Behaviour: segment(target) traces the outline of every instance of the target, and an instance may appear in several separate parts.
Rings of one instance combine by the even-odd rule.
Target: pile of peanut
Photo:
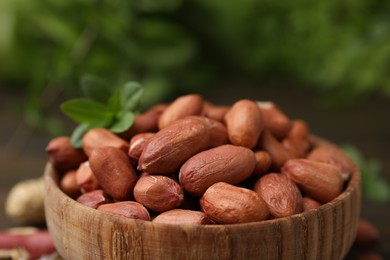
[[[245,99],[237,101],[230,107],[214,105],[199,95],[193,94],[179,97],[170,104],[160,104],[137,116],[131,128],[118,136],[103,128],[92,129],[83,136],[83,149],[72,148],[69,137],[59,137],[52,140],[46,149],[52,164],[61,175],[60,186],[64,193],[86,206],[111,214],[162,223],[185,224],[228,224],[252,222],[289,216],[313,209],[333,200],[342,193],[354,169],[354,164],[337,146],[311,135],[307,124],[302,120],[291,120],[274,102],[257,102]]]

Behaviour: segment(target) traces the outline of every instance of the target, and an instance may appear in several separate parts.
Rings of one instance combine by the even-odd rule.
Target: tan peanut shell
[[[192,157],[184,163],[180,170],[179,177],[180,183],[185,191],[191,195],[196,196],[201,196],[212,184],[219,182],[226,182],[232,184],[237,184],[248,178],[252,173],[256,164],[256,160],[253,151],[244,147],[227,144],[201,152]]]
[[[158,175],[148,175],[140,178],[137,182],[134,188],[134,196],[137,201],[142,204],[147,208],[156,212],[162,212],[170,210],[179,207],[183,202],[184,198],[184,194],[183,190],[177,182],[166,176]]]
[[[251,149],[255,147],[258,141],[258,139],[264,128],[264,123],[262,114],[255,102],[246,99],[235,102],[226,114],[225,120],[230,141],[233,145],[243,146]]]
[[[260,178],[256,183],[254,187],[254,191],[265,201],[271,214],[275,218],[286,217],[295,214],[301,213],[303,209],[303,201],[302,196],[296,184],[292,181],[286,176],[278,173],[269,173]]]
[[[119,149],[114,147],[106,146],[108,147],[103,147],[95,148],[89,158],[90,166],[99,183],[103,190],[115,200],[126,200],[132,197],[133,193],[133,190],[137,180],[137,176],[132,166],[126,153]]]
[[[325,163],[307,160],[308,159],[293,159],[286,162],[281,169],[281,172],[286,175],[292,180],[307,194],[322,203],[326,203],[334,199],[342,192],[343,182],[339,170],[333,166]]]
[[[144,149],[139,160],[138,170],[147,172],[151,174],[169,174],[177,171],[184,162],[192,156],[208,148],[210,139],[209,128],[206,119],[194,117],[189,117],[177,121],[166,127],[155,134],[150,140]]]
[[[167,107],[161,115],[158,122],[159,129],[163,129],[171,123],[177,120],[193,115],[201,115],[203,108],[203,97],[199,95],[195,94],[192,94],[179,97]]]
[[[267,219],[269,215],[269,211],[267,205],[261,197],[257,193],[252,190],[231,185],[223,182],[219,182],[208,188],[200,200],[200,205],[203,212],[216,223],[223,224],[248,223],[248,222],[261,221]]]

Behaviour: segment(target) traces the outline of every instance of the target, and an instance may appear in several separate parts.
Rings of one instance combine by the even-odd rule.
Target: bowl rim
[[[122,216],[110,214],[105,212],[102,212],[79,203],[65,194],[59,187],[59,175],[49,160],[45,167],[44,176],[46,189],[50,189],[57,194],[62,202],[67,204],[76,210],[83,211],[90,214],[94,214],[98,217],[103,217],[115,222],[119,222],[122,224],[151,226],[156,227],[168,227],[172,228],[177,227],[181,229],[187,229],[200,228],[206,230],[225,229],[234,229],[234,230],[251,227],[255,228],[264,225],[272,224],[273,225],[291,221],[295,219],[310,218],[322,211],[325,212],[334,208],[340,204],[342,204],[345,199],[351,196],[353,192],[360,188],[361,177],[359,169],[355,165],[350,178],[347,182],[343,192],[331,201],[322,205],[318,208],[305,212],[300,213],[285,217],[254,222],[231,224],[209,224],[205,225],[193,224],[182,224],[160,223],[144,220],[127,218]]]

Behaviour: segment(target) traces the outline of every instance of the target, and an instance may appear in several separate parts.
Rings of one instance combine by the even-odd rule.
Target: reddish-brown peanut
[[[101,147],[109,146],[117,148],[127,153],[129,149],[129,143],[123,139],[108,130],[104,128],[96,128],[89,130],[84,136],[82,142],[84,151],[88,156],[89,157],[94,149]]]
[[[287,135],[290,130],[292,126],[292,123],[288,117],[279,109],[277,105],[272,102],[257,102],[257,104],[261,111],[264,119],[263,118],[264,122],[265,129],[269,130],[272,134],[273,136],[279,140],[281,140]]]
[[[306,157],[306,154],[310,147],[309,136],[309,130],[308,126],[305,121],[301,120],[296,120],[292,121],[292,127],[286,138],[283,139],[282,144],[285,148],[292,152],[296,158],[301,158]]]
[[[192,156],[208,148],[210,139],[209,127],[206,119],[198,117],[187,117],[173,123],[156,133],[156,135],[152,137],[144,149],[139,159],[138,170],[147,172],[151,174],[169,174],[177,171],[184,162]]]
[[[307,160],[308,159],[293,159],[286,162],[281,169],[282,173],[287,175],[291,179],[306,193],[311,197],[323,203],[327,203],[337,197],[342,192],[343,182],[338,169],[331,165],[325,163]]]
[[[294,158],[293,154],[282,145],[268,130],[264,130],[262,134],[259,139],[259,145],[258,143],[259,148],[266,151],[270,156],[272,160],[271,167],[271,169],[275,171],[279,171],[283,164],[288,160]]]
[[[140,178],[137,182],[134,188],[134,196],[137,201],[142,204],[149,209],[158,212],[162,212],[170,210],[179,207],[183,202],[184,198],[184,194],[183,190],[177,182],[168,177],[160,175],[148,175]]]
[[[99,189],[100,190],[96,190],[88,192],[83,194],[77,198],[77,202],[78,202],[88,207],[94,208],[95,209],[101,205],[104,204],[113,202],[112,201],[112,200],[104,191]]]
[[[100,187],[98,181],[92,171],[89,164],[89,160],[80,165],[76,172],[76,180],[77,184],[80,188],[81,192],[84,193],[99,189]]]
[[[304,196],[303,199],[303,211],[306,212],[315,209],[319,208],[322,204],[316,200],[313,199],[313,198],[306,196]]]
[[[104,191],[116,200],[126,200],[132,197],[134,187],[137,180],[137,176],[132,166],[126,153],[119,149],[114,147],[106,146],[108,147],[103,147],[95,148],[89,158],[90,166],[100,185]]]
[[[199,225],[214,224],[214,223],[204,212],[191,210],[181,209],[174,209],[167,211],[160,214],[154,218],[152,222],[159,223],[165,223],[178,225],[179,224],[194,224]]]
[[[261,177],[256,183],[254,187],[254,191],[265,201],[271,214],[274,218],[278,218],[285,217],[295,214],[301,213],[303,209],[303,205],[302,196],[296,184],[292,181],[286,176],[278,173],[270,173]]]
[[[263,118],[261,112],[257,106],[255,102],[248,100],[244,99],[237,102],[232,106],[226,114],[225,120],[227,127],[229,138],[232,144],[246,147],[250,149],[254,148],[256,146],[259,137],[264,127],[264,123]]]
[[[81,192],[77,183],[76,178],[76,170],[72,170],[67,172],[66,172],[64,176],[62,178],[60,182],[60,187],[62,191],[70,197],[73,198],[77,198],[81,193]]]
[[[272,159],[268,152],[260,150],[255,152],[256,164],[255,168],[251,177],[252,178],[257,178],[265,174],[270,168],[272,163]]]
[[[203,115],[208,118],[216,120],[222,123],[224,122],[224,119],[226,114],[229,109],[229,107],[225,106],[217,106],[211,103],[206,101],[204,104],[202,115]]]
[[[107,213],[121,216],[134,219],[149,220],[150,220],[150,216],[148,210],[141,204],[137,202],[133,201],[121,201],[123,202],[118,202],[105,204],[101,205],[96,209],[98,210]]]
[[[131,139],[128,153],[129,157],[134,158],[132,159],[138,160],[142,153],[145,147],[149,141],[155,134],[156,133],[147,132],[145,133],[140,133],[136,135],[134,135]]]
[[[87,157],[82,149],[76,149],[72,146],[71,141],[69,137],[61,136],[63,137],[58,137],[51,140],[46,147],[46,151],[48,155],[50,161],[57,170],[63,173],[69,170],[77,168],[79,164],[87,160]]]
[[[175,121],[192,115],[200,115],[202,111],[203,107],[203,97],[199,95],[195,94],[188,95],[182,96],[178,98],[167,107],[161,115],[158,122],[159,129],[163,129],[170,124]]]
[[[215,183],[223,181],[232,184],[237,184],[248,178],[252,173],[256,164],[256,160],[253,151],[247,148],[228,144],[207,150],[197,154],[184,163],[180,169],[179,178],[180,183],[185,191],[194,196],[201,196],[206,190],[208,188]]]
[[[200,205],[203,212],[216,223],[225,224],[245,223],[250,222],[261,221],[267,219],[269,215],[269,211],[267,205],[261,197],[257,193],[252,190],[231,185],[223,182],[219,182],[208,188],[200,200]]]

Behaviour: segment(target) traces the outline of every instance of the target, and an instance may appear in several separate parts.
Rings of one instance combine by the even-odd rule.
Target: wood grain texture
[[[80,204],[65,195],[58,187],[58,176],[49,162],[45,170],[45,182],[46,186],[45,207],[47,224],[55,245],[60,255],[66,259],[221,259],[312,259],[333,260],[342,259],[348,252],[354,240],[360,212],[360,175],[357,169],[353,174],[344,192],[334,200],[315,210],[285,218],[245,224],[200,226],[196,225],[175,225],[128,219],[121,217],[106,214]]]

